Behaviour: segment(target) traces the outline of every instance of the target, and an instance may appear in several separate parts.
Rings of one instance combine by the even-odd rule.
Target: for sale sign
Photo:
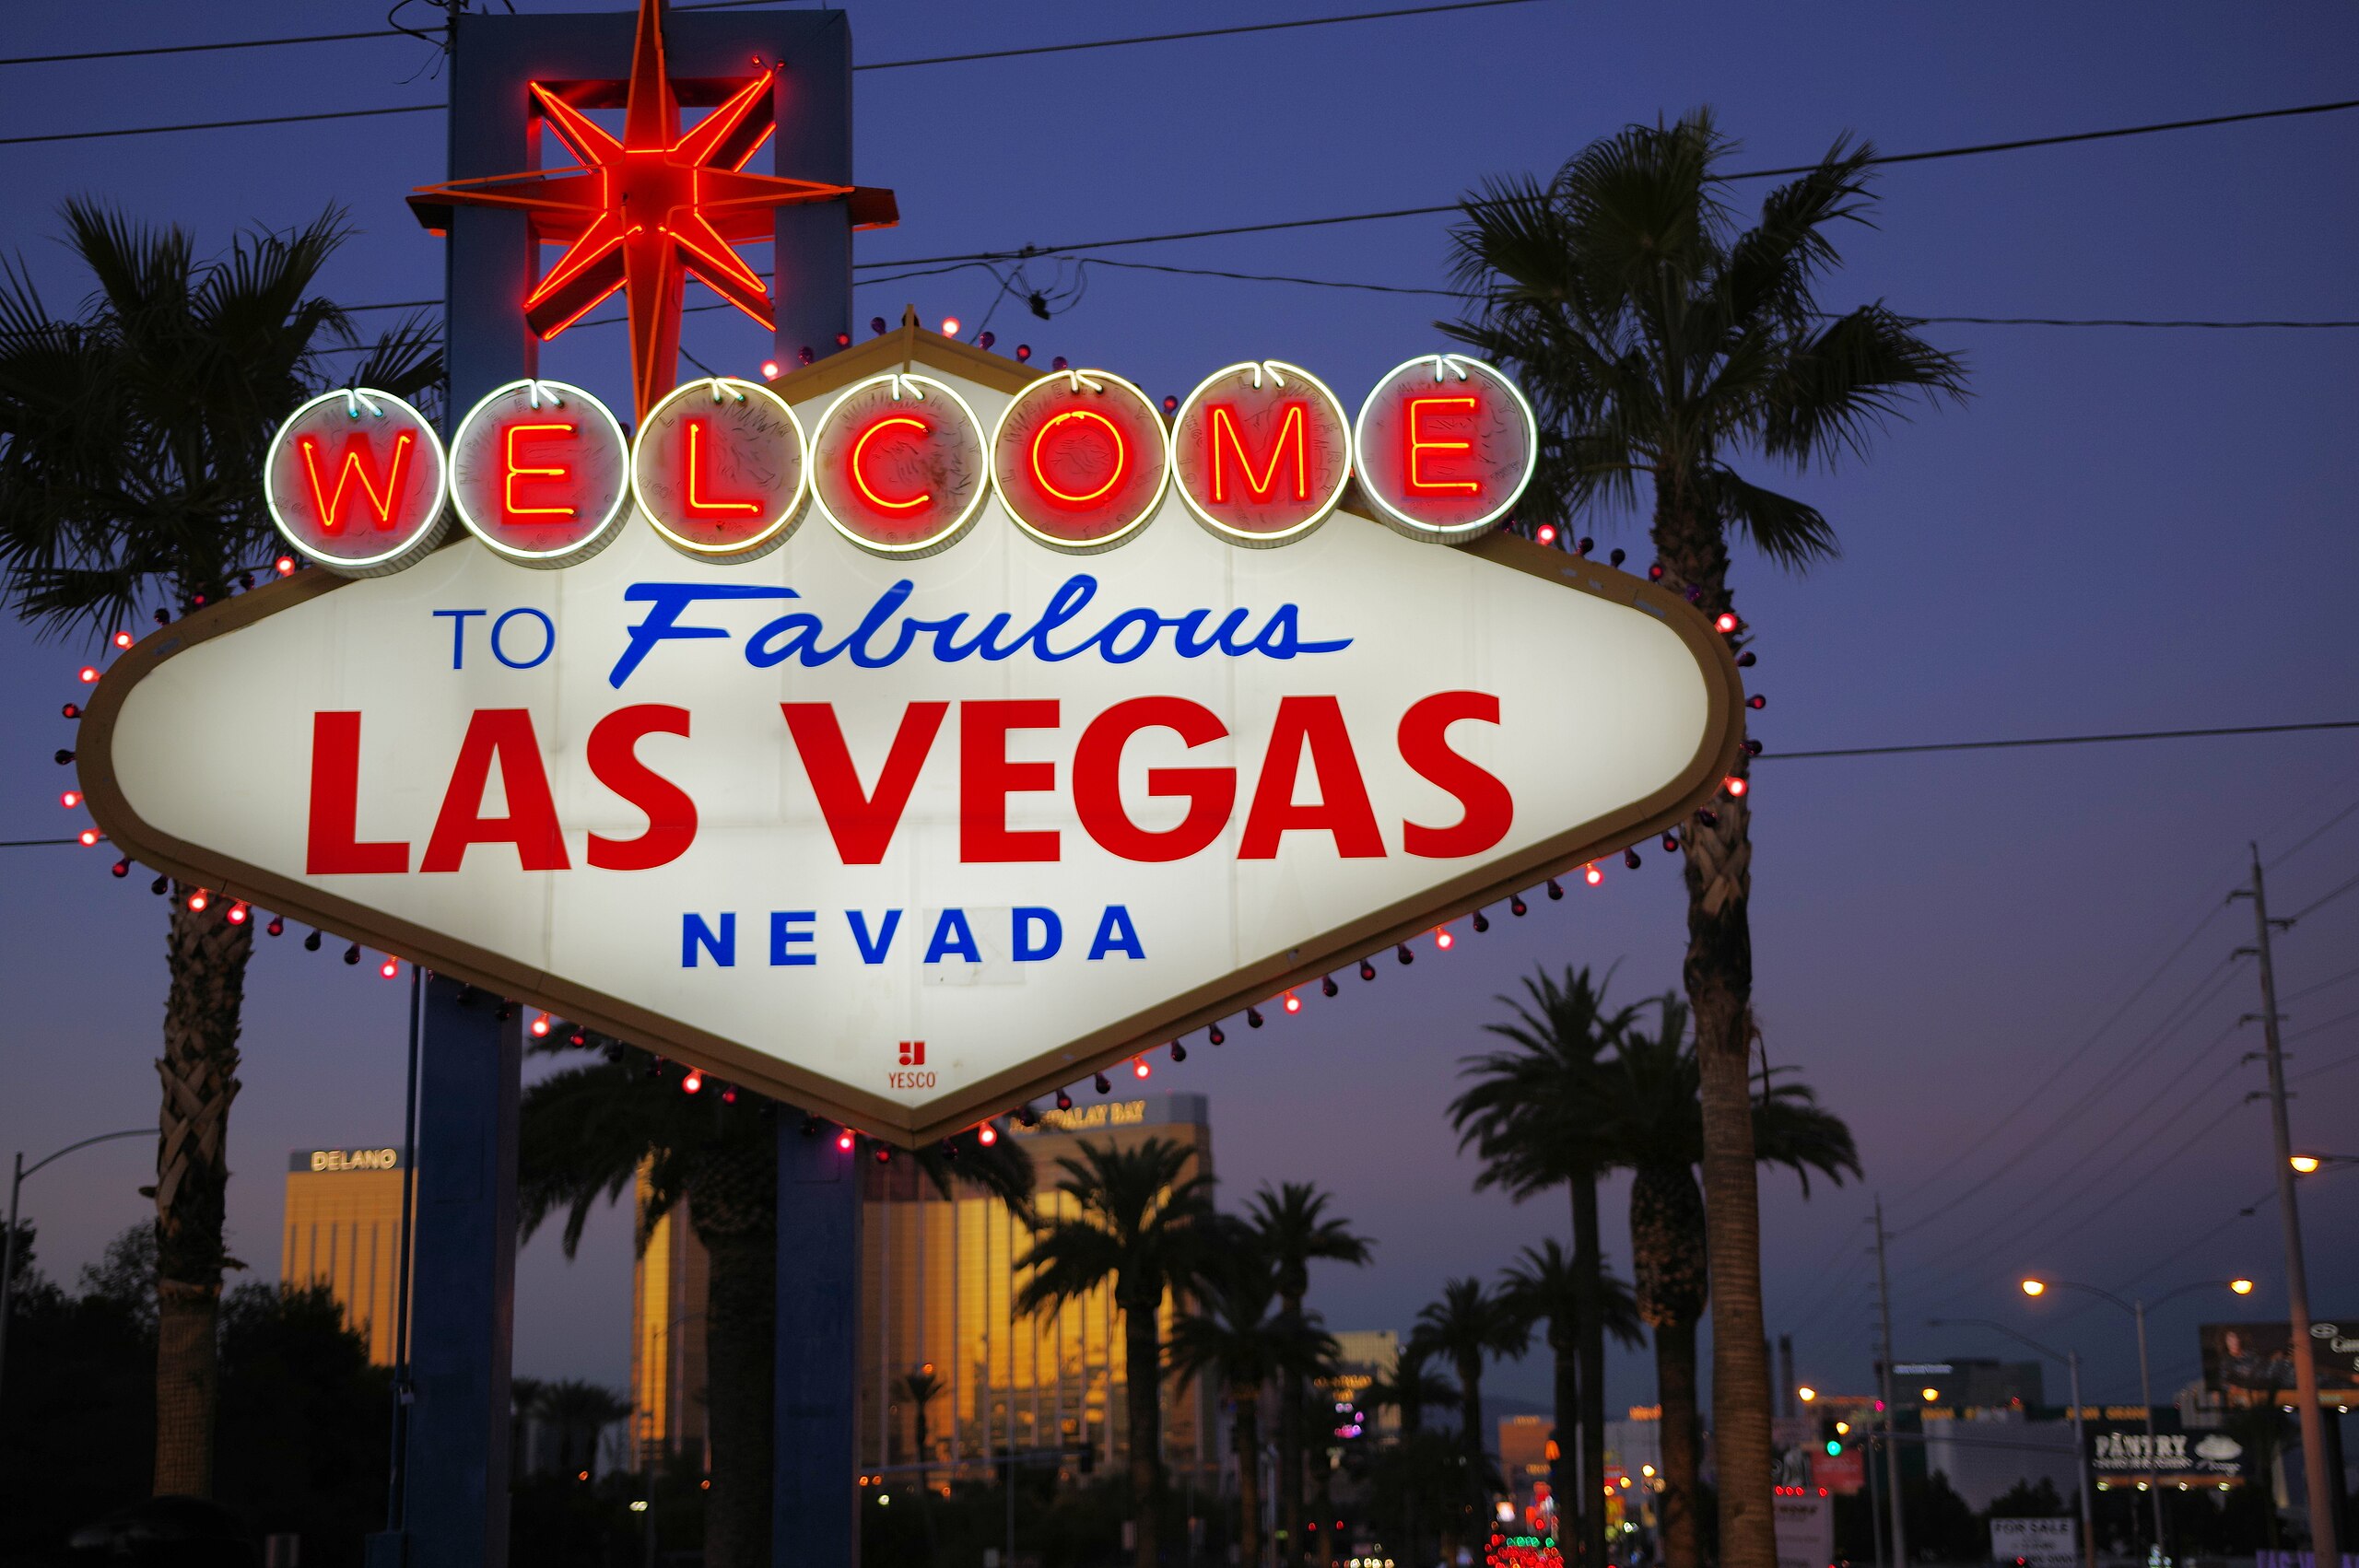
[[[286,912],[894,1139],[929,1139],[1290,992],[1315,1007],[1321,976],[1399,945],[1429,955],[1436,928],[1681,823],[1721,789],[1741,746],[1739,685],[1720,633],[1679,597],[1598,564],[1493,532],[1531,474],[1535,433],[1512,383],[1474,361],[1428,356],[1386,376],[1348,420],[1343,399],[1303,369],[1269,361],[1215,371],[1174,419],[1110,372],[1042,374],[910,327],[772,383],[690,382],[656,406],[634,436],[581,388],[517,382],[465,412],[448,444],[398,399],[342,392],[295,412],[271,461],[271,498],[292,548],[324,567],[201,612],[148,638],[105,675],[79,746],[93,813],[131,854],[228,897]]]

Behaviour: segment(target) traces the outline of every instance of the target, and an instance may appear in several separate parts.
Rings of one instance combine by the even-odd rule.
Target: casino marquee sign
[[[1287,991],[1680,822],[1717,791],[1741,749],[1741,687],[1723,638],[1676,593],[1504,532],[1537,449],[1531,408],[1500,371],[1453,354],[1407,360],[1350,408],[1310,370],[1273,360],[1226,367],[1167,407],[1110,370],[1039,370],[919,329],[914,322],[773,381],[692,380],[651,402],[635,433],[581,388],[522,380],[482,398],[443,439],[401,399],[358,388],[295,409],[269,450],[267,500],[291,551],[317,568],[185,617],[123,654],[97,688],[78,751],[98,824],[131,854],[189,883],[310,921],[898,1141],[931,1140]]]

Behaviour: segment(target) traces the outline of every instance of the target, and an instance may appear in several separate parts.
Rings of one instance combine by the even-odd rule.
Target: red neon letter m
[[[1278,432],[1258,477],[1230,405],[1211,405],[1207,428],[1210,454],[1212,499],[1216,503],[1227,501],[1226,454],[1234,452],[1247,495],[1255,501],[1267,502],[1274,497],[1281,465],[1290,444],[1293,451],[1293,501],[1304,501],[1309,497],[1307,404],[1293,401],[1285,404]]]

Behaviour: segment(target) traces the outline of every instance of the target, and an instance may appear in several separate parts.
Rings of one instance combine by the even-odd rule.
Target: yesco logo
[[[493,391],[459,420],[447,448],[417,408],[389,393],[355,387],[306,402],[277,430],[264,462],[265,498],[281,534],[302,557],[348,576],[401,570],[440,544],[452,518],[499,556],[527,568],[565,568],[605,549],[637,513],[675,550],[707,562],[749,561],[780,546],[813,511],[855,545],[884,557],[914,559],[955,545],[994,494],[1021,531],[1046,548],[1084,555],[1121,546],[1151,519],[1169,489],[1210,532],[1239,546],[1283,546],[1320,525],[1356,478],[1369,512],[1408,537],[1447,544],[1473,539],[1507,520],[1533,474],[1539,443],[1535,415],[1514,382],[1485,362],[1446,353],[1406,361],[1379,380],[1351,420],[1332,391],[1307,369],[1273,360],[1228,365],[1161,410],[1134,384],[1106,370],[1067,369],[1037,378],[1013,397],[991,428],[950,383],[910,369],[867,377],[835,395],[811,429],[772,386],[724,377],[688,382],[660,401],[632,438],[593,393],[562,382],[521,380]]]

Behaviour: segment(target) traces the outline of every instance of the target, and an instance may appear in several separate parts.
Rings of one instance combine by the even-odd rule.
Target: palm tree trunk
[[[1479,1356],[1458,1361],[1456,1364],[1461,1386],[1461,1440],[1468,1471],[1466,1506],[1472,1511],[1473,1527],[1479,1534],[1485,1526],[1484,1506],[1488,1498],[1485,1476],[1485,1453],[1483,1438],[1484,1417],[1481,1392],[1482,1362]]]
[[[1578,1334],[1565,1334],[1552,1321],[1550,1340],[1554,1356],[1554,1396],[1553,1400],[1555,1455],[1550,1461],[1550,1487],[1557,1515],[1557,1537],[1560,1559],[1566,1554],[1566,1547],[1574,1541],[1581,1515],[1570,1481],[1577,1487],[1576,1433],[1580,1418],[1580,1390]]]
[[[1584,1296],[1579,1327],[1580,1456],[1577,1491],[1579,1525],[1578,1560],[1583,1568],[1603,1568],[1605,1558],[1604,1461],[1605,1413],[1603,1378],[1603,1328],[1600,1281],[1603,1271],[1596,1178],[1590,1175],[1577,1178],[1572,1185],[1576,1274]]]
[[[1683,972],[1696,1038],[1704,1130],[1702,1168],[1714,1330],[1713,1428],[1719,1471],[1719,1560],[1722,1568],[1775,1568],[1770,1382],[1760,1278],[1757,1174],[1753,1136],[1750,1052],[1749,813],[1744,800],[1723,796],[1711,806],[1713,823],[1693,818],[1683,832],[1689,942]],[[1658,474],[1652,533],[1672,586],[1693,591],[1707,616],[1729,608],[1726,543],[1718,519],[1701,515],[1678,474]]]
[[[1655,1328],[1654,1343],[1661,1416],[1659,1430],[1663,1489],[1657,1498],[1656,1510],[1661,1527],[1664,1568],[1700,1568],[1700,1541],[1695,1507],[1699,1483],[1699,1439],[1695,1322],[1684,1320]]]
[[[185,889],[175,888],[168,938],[169,990],[162,1056],[156,1064],[163,1085],[156,1186],[158,1302],[155,1493],[210,1496],[218,1374],[216,1329],[223,1271],[237,1265],[225,1249],[226,1139],[229,1109],[240,1088],[238,1041],[245,970],[253,942],[250,921],[231,924],[217,904],[197,912],[186,907]]]
[[[1262,1558],[1259,1451],[1258,1387],[1238,1384],[1229,1390],[1234,1406],[1232,1442],[1238,1467],[1240,1519],[1238,1541],[1242,1568],[1261,1568]]]
[[[1281,1403],[1278,1414],[1277,1469],[1279,1562],[1281,1566],[1304,1561],[1304,1450],[1301,1415],[1305,1383],[1299,1372],[1288,1370],[1281,1374]],[[1290,1328],[1300,1324],[1301,1297],[1290,1295],[1281,1298],[1284,1319]]]
[[[688,1218],[708,1251],[710,1267],[705,1320],[707,1379],[704,1391],[710,1432],[708,1462],[712,1486],[706,1506],[705,1562],[709,1568],[767,1568],[771,1560],[771,1489],[773,1478],[777,1181],[775,1142],[765,1137],[707,1163],[688,1194]]]
[[[1161,1515],[1160,1383],[1159,1303],[1133,1304],[1124,1309],[1129,1476],[1136,1521],[1134,1568],[1159,1568],[1158,1526]]]

